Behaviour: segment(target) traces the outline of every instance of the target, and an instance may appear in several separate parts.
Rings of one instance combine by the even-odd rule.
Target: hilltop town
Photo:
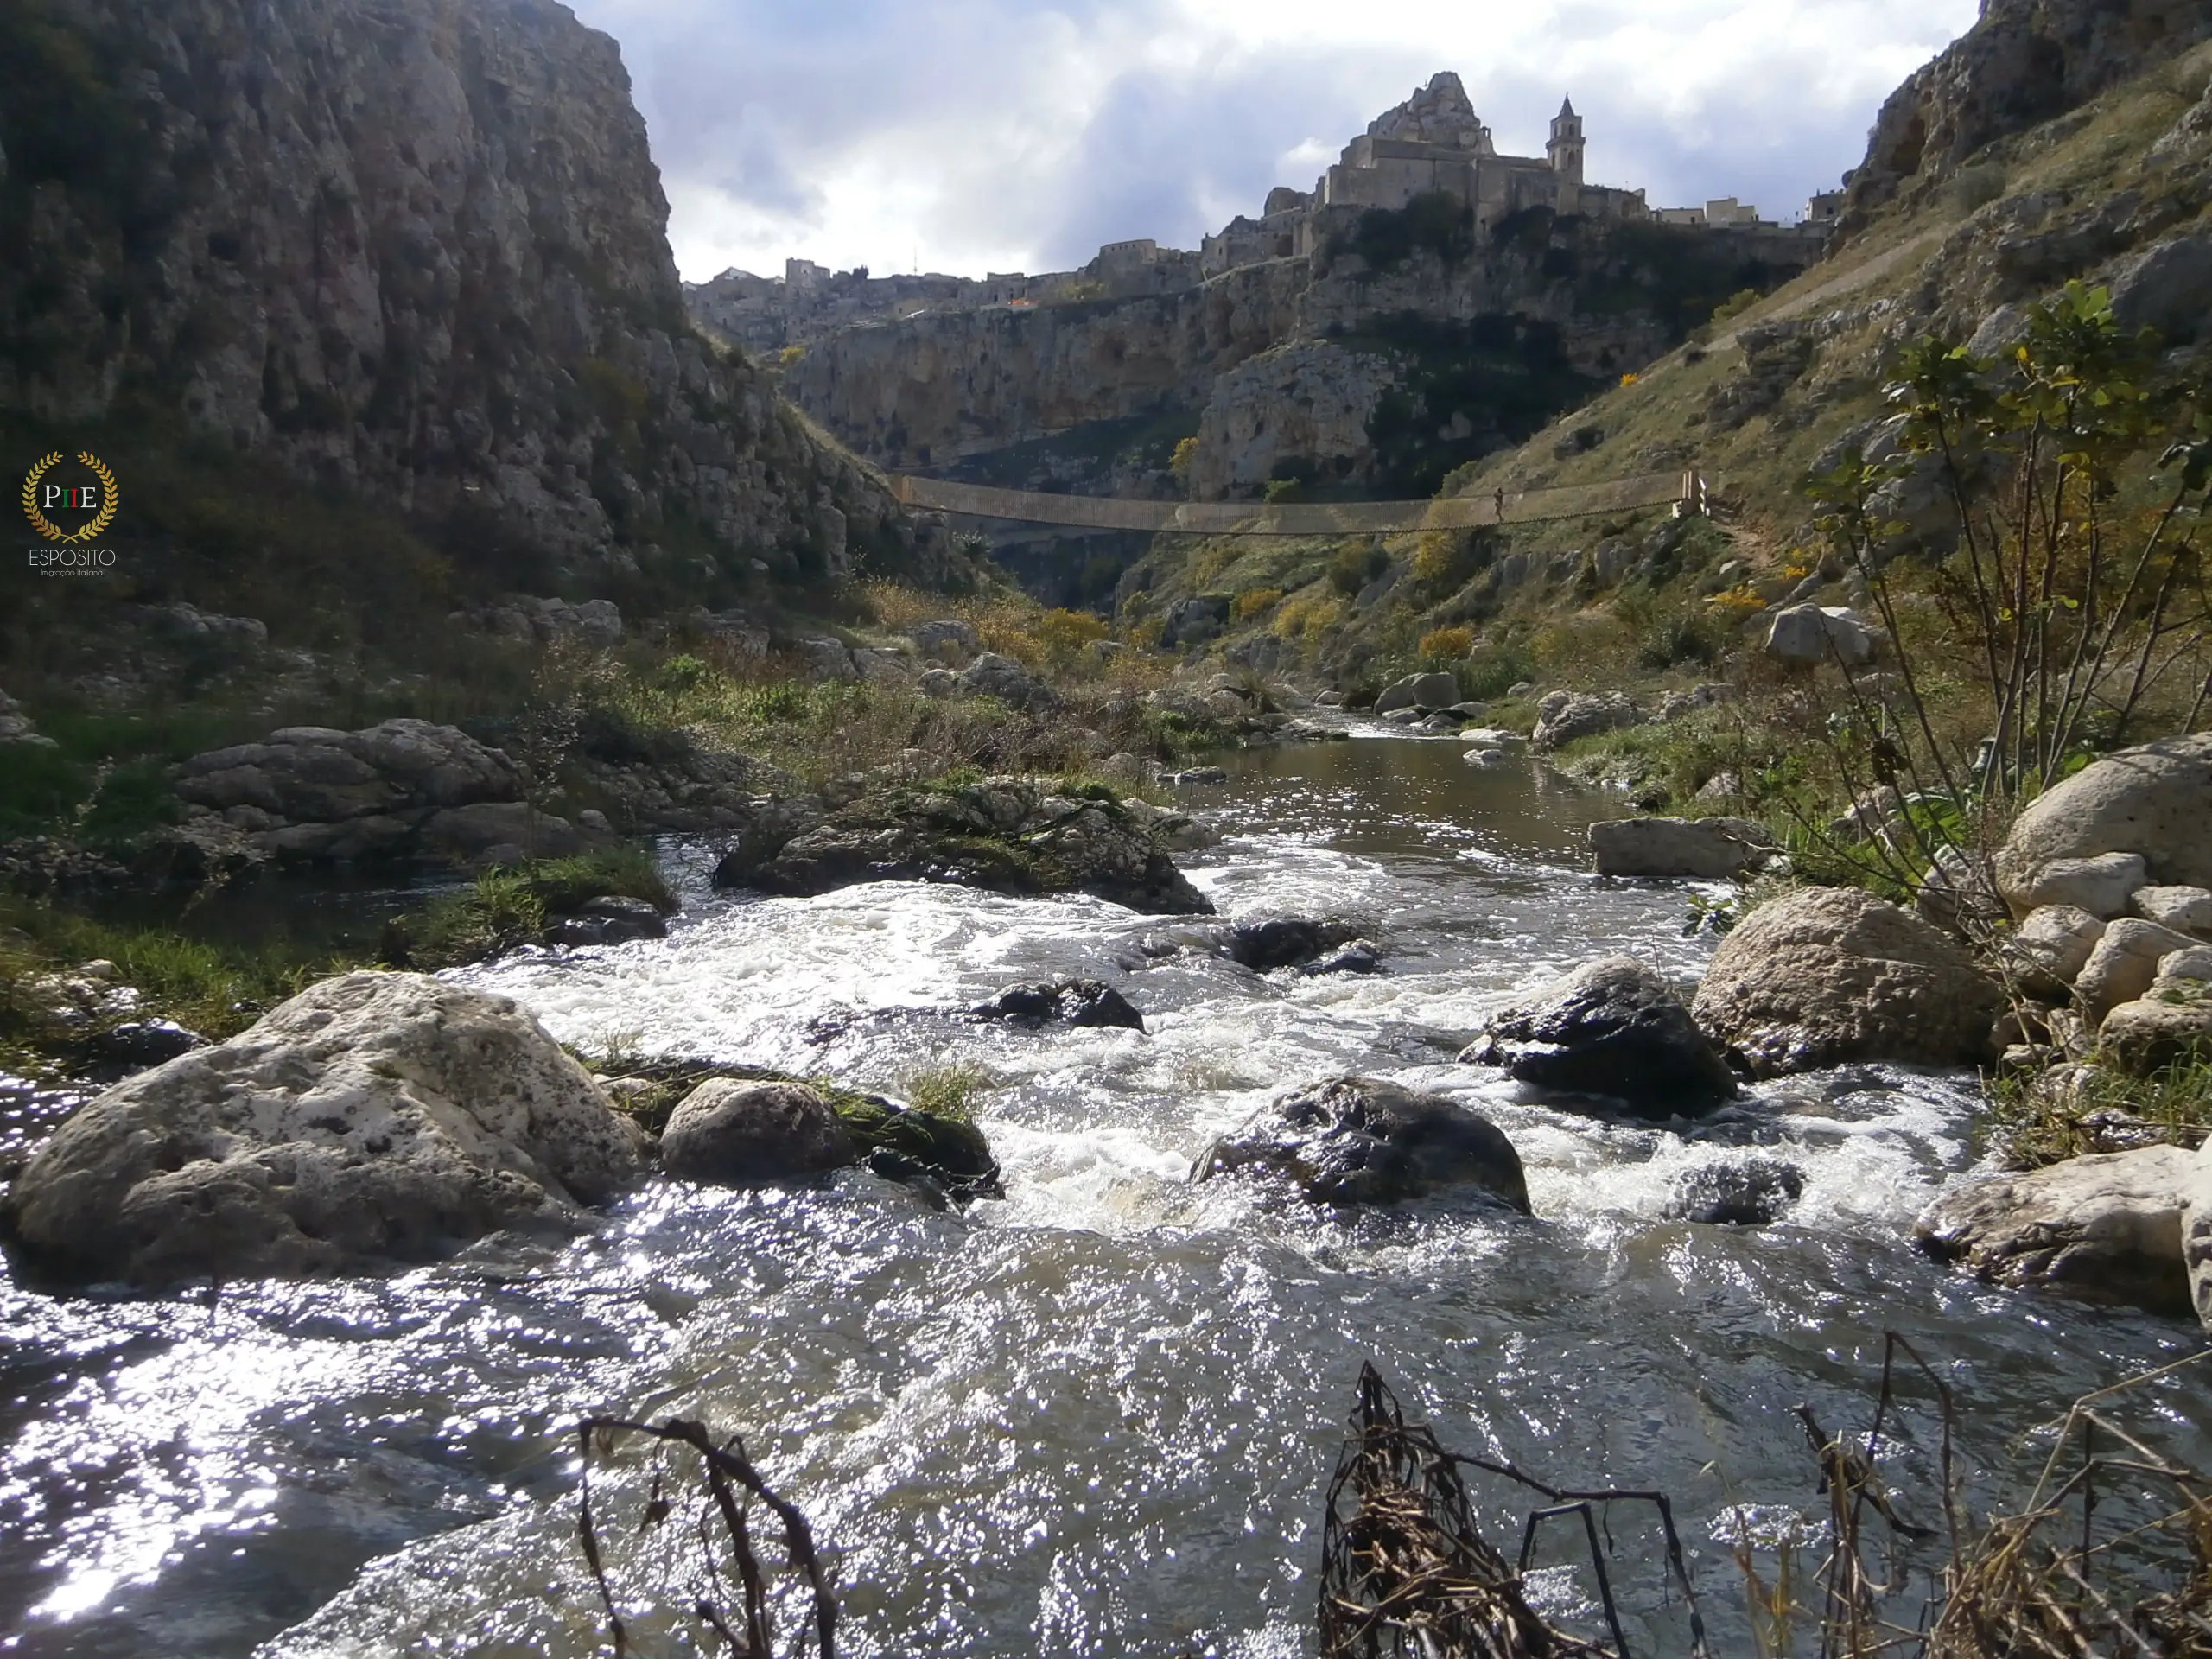
[[[1163,246],[1148,237],[1108,242],[1081,268],[1038,274],[991,272],[982,279],[932,273],[874,274],[867,267],[837,272],[805,258],[789,258],[779,278],[734,269],[686,289],[689,308],[703,327],[759,355],[802,348],[836,329],[936,311],[1148,296],[1186,289],[1241,268],[1279,259],[1309,257],[1366,210],[1403,211],[1421,196],[1442,197],[1468,208],[1477,234],[1530,208],[1601,222],[1667,224],[1792,242],[1818,251],[1842,205],[1841,190],[1815,195],[1790,222],[1763,219],[1758,207],[1728,196],[1688,207],[1652,208],[1643,191],[1587,181],[1584,118],[1563,99],[1541,157],[1501,154],[1455,72],[1443,71],[1350,142],[1309,190],[1281,185],[1270,191],[1258,217],[1239,215],[1192,251]]]

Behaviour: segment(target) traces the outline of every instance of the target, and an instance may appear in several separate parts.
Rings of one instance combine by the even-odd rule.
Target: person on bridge
[[[1495,491],[1495,511],[1497,520],[1502,524],[1505,505],[1505,493],[1501,486]]]

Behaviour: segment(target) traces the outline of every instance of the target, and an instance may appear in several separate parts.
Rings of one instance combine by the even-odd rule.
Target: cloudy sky
[[[1104,241],[1144,236],[1186,248],[1283,182],[1306,188],[1351,137],[1440,68],[1457,70],[1503,150],[1540,155],[1548,118],[1567,92],[1586,119],[1592,181],[1647,187],[1655,206],[1734,194],[1783,217],[1858,161],[1880,99],[1974,19],[1976,0],[569,0],[582,16],[621,41],[672,205],[671,241],[684,276],[698,281],[733,265],[772,275],[794,254],[842,269],[1037,271],[1079,265]]]

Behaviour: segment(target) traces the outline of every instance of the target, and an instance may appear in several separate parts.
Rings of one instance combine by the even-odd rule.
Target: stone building
[[[1552,122],[1543,158],[1500,155],[1489,129],[1478,117],[1456,73],[1441,72],[1408,101],[1374,121],[1365,134],[1353,139],[1315,186],[1313,207],[1402,209],[1420,195],[1443,192],[1471,205],[1478,230],[1523,209],[1541,207],[1564,215],[1626,219],[1649,217],[1643,192],[1587,184],[1584,175],[1586,141],[1581,118],[1567,99]]]

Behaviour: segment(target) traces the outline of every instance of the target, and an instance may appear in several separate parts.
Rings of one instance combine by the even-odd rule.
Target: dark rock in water
[[[868,1167],[885,1179],[919,1185],[926,1197],[934,1194],[958,1202],[1004,1197],[1000,1169],[982,1133],[969,1122],[905,1106],[874,1096],[846,1099],[839,1109],[848,1130],[866,1151]]]
[[[1325,952],[1358,938],[1362,931],[1352,924],[1330,919],[1300,917],[1281,917],[1236,924],[1225,938],[1225,954],[1241,964],[1260,972],[1313,963]]]
[[[1516,1079],[1551,1091],[1611,1096],[1639,1115],[1661,1117],[1706,1112],[1737,1096],[1738,1085],[1719,1051],[1700,1030],[1666,980],[1630,957],[1599,958],[1542,986],[1493,1015],[1484,1035],[1461,1054],[1462,1062],[1500,1066]]]
[[[615,895],[603,895],[587,901],[575,914],[559,918],[548,927],[545,936],[549,943],[575,946],[613,944],[640,939],[665,938],[667,926],[658,907],[646,900]]]
[[[206,1046],[207,1039],[166,1019],[126,1023],[88,1035],[74,1046],[73,1057],[89,1075],[105,1082],[156,1066]]]
[[[1115,988],[1096,980],[1077,980],[1039,982],[1012,987],[989,1001],[969,1009],[972,1017],[1038,1026],[1054,1022],[1080,1027],[1124,1027],[1141,1032],[1145,1028],[1141,1013]]]
[[[1667,1216],[1703,1224],[1758,1226],[1777,1221],[1802,1194],[1805,1176],[1796,1166],[1777,1160],[1757,1157],[1742,1162],[1707,1165],[1682,1172],[1676,1180],[1675,1192],[1664,1211]]]
[[[1342,1077],[1302,1088],[1276,1101],[1246,1127],[1216,1141],[1198,1161],[1194,1180],[1249,1168],[1286,1174],[1312,1200],[1334,1205],[1396,1203],[1450,1187],[1478,1187],[1523,1215],[1531,1212],[1521,1161],[1506,1136],[1488,1120],[1444,1096],[1419,1093],[1377,1078]]]
[[[869,792],[772,849],[734,848],[715,873],[716,885],[749,887],[771,893],[810,896],[874,880],[925,880],[972,887],[1017,896],[1081,892],[1150,913],[1210,914],[1213,907],[1174,864],[1151,817],[1110,798],[1059,794],[1047,783],[1027,778],[996,778],[950,787],[895,786]]]
[[[715,1077],[699,1085],[676,1107],[660,1138],[663,1168],[677,1178],[730,1185],[762,1184],[823,1173],[857,1161],[860,1150],[830,1102],[811,1087],[794,1083],[748,1082]]]
[[[1364,938],[1357,938],[1333,952],[1302,967],[1300,970],[1304,975],[1317,976],[1336,973],[1369,974],[1382,972],[1381,949],[1373,941]]]

